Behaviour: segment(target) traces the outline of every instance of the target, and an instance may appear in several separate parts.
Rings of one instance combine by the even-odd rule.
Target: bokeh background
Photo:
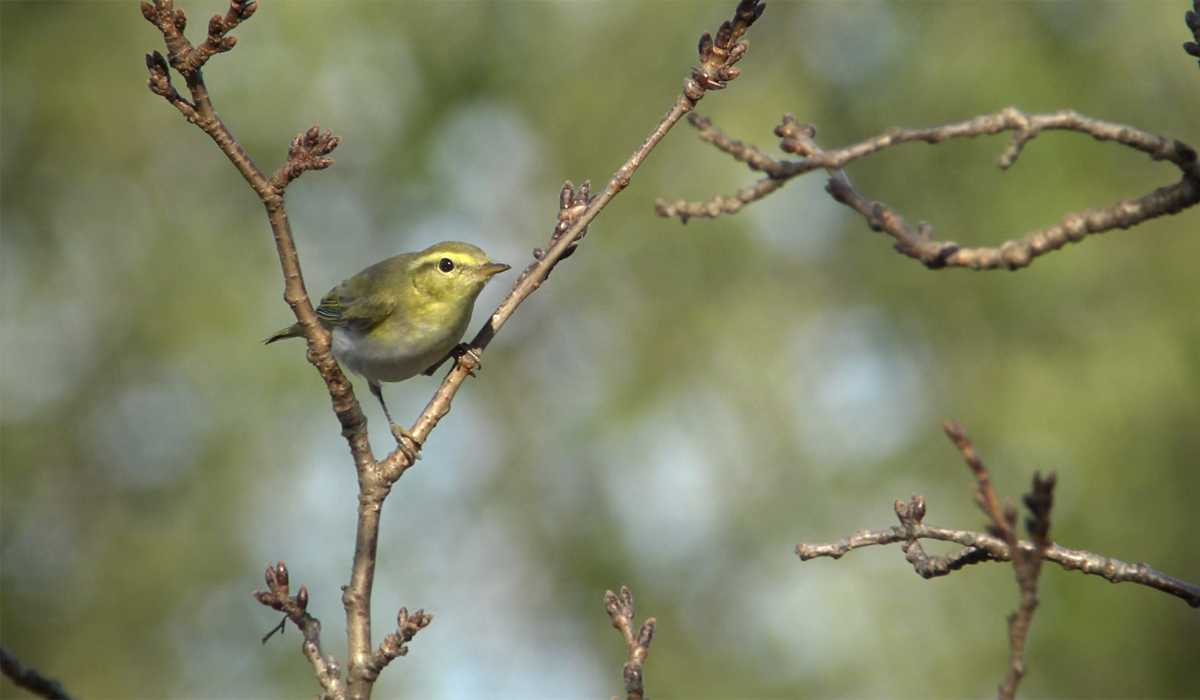
[[[1005,617],[1018,601],[1010,567],[984,565],[936,582],[919,580],[894,547],[800,564],[792,546],[892,524],[892,499],[925,494],[932,524],[980,527],[967,471],[938,428],[945,416],[963,420],[1006,495],[1022,493],[1035,467],[1060,474],[1053,532],[1058,540],[1198,580],[1200,408],[1200,209],[1071,246],[1018,273],[927,272],[827,197],[816,174],[733,217],[682,224],[653,216],[653,199],[732,193],[755,176],[678,127],[594,226],[584,246],[514,317],[385,508],[375,599],[376,637],[391,629],[399,605],[432,609],[436,621],[381,678],[379,698],[597,698],[619,693],[623,647],[602,610],[602,591],[627,582],[659,626],[646,677],[658,698],[955,697],[991,695],[1007,661]],[[281,558],[310,590],[328,652],[345,655],[339,587],[348,578],[354,521],[354,472],[320,381],[296,342],[263,348],[261,338],[290,321],[269,229],[253,194],[207,138],[146,88],[142,53],[162,45],[133,2],[5,2],[0,5],[2,100],[0,643],[86,698],[286,698],[317,692],[294,631],[259,645],[278,617],[252,600],[266,562]],[[304,176],[288,193],[308,289],[316,295],[375,260],[445,239],[469,240],[519,268],[549,235],[563,178],[603,183],[669,106],[693,60],[696,37],[729,15],[733,2],[615,2],[598,3],[268,2],[205,71],[218,110],[261,166],[275,168],[293,135],[317,122],[343,137],[334,169]],[[1186,2],[771,2],[735,85],[703,100],[700,110],[731,134],[773,150],[772,128],[788,110],[817,125],[821,144],[842,145],[894,125],[927,126],[1015,105],[1034,112],[1066,107],[1200,144],[1200,70],[1182,51]],[[1004,139],[903,147],[852,166],[862,190],[959,242],[992,242],[1175,180],[1177,171],[1128,150],[1063,133],[1040,137],[1008,174],[993,167]],[[1200,695],[1200,616],[1177,598],[1047,567],[1029,650],[1028,697],[1183,697]],[[394,411],[412,420],[437,384],[425,377],[386,389]],[[221,1],[185,0],[195,38]],[[378,407],[365,396],[377,451],[389,447]],[[509,276],[482,295],[477,324],[509,288]]]

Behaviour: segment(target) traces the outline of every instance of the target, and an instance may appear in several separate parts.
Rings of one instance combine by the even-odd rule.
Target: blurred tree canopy
[[[942,416],[961,419],[988,460],[1000,492],[1016,497],[1035,467],[1059,472],[1053,535],[1062,544],[1149,563],[1182,579],[1200,580],[1194,493],[1200,488],[1200,285],[1196,210],[1084,241],[1017,273],[927,272],[826,196],[815,174],[735,216],[683,225],[653,216],[654,198],[731,193],[753,177],[680,127],[651,157],[626,194],[602,214],[578,253],[515,316],[385,509],[375,596],[376,626],[386,630],[400,604],[432,610],[438,617],[380,682],[379,697],[607,697],[620,687],[621,647],[602,612],[602,590],[628,582],[660,625],[646,675],[653,696],[689,698],[836,696],[956,697],[991,694],[1006,664],[1005,617],[1017,603],[1010,567],[992,565],[928,583],[915,577],[896,550],[869,550],[801,565],[791,553],[795,542],[837,539],[857,527],[891,525],[891,500],[924,493],[933,523],[977,527],[969,476],[937,427]],[[257,640],[278,618],[251,599],[265,562],[281,558],[310,589],[329,651],[342,654],[340,588],[349,573],[355,476],[322,387],[298,345],[261,347],[261,338],[290,319],[266,222],[251,192],[210,142],[146,89],[142,54],[161,42],[131,2],[0,2],[0,278],[4,332],[0,336],[0,643],[84,697],[288,697],[315,691],[294,630],[262,647]],[[696,35],[727,15],[731,2],[618,2],[267,3],[205,72],[218,111],[261,165],[274,168],[292,135],[317,122],[342,136],[335,167],[294,184],[288,203],[310,292],[317,294],[375,260],[444,239],[469,240],[518,267],[550,231],[563,178],[605,180],[668,106],[691,62]],[[699,104],[729,134],[772,149],[779,114],[795,111],[831,147],[899,126],[927,126],[1016,105],[1031,112],[1067,108],[1200,144],[1200,73],[1185,54],[1184,2],[931,2],[771,2],[736,84]],[[1169,166],[1071,134],[1045,134],[1004,174],[994,167],[1003,139],[898,148],[849,167],[862,189],[963,243],[988,243],[1174,179]],[[1200,618],[1176,599],[1136,586],[1116,586],[1047,567],[1028,651],[1028,696],[1195,696]],[[386,390],[396,417],[416,415],[436,384],[422,377]],[[184,1],[197,33],[219,0]],[[480,321],[507,289],[501,282],[479,300]],[[382,414],[364,402],[382,450]]]

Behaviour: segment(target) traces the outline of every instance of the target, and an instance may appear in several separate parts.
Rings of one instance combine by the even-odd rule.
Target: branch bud
[[[656,627],[656,618],[649,618],[643,624],[639,631],[637,643],[640,646],[648,649],[653,639]]]

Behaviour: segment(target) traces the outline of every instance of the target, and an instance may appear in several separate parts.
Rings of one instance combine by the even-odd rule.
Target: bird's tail
[[[289,338],[300,337],[303,335],[299,324],[297,323],[280,330],[264,340],[264,344],[270,344],[276,341]]]

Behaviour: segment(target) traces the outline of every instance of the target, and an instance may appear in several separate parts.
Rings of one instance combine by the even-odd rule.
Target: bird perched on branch
[[[320,323],[332,333],[332,352],[341,365],[366,378],[372,395],[376,396],[399,444],[408,452],[401,437],[409,439],[417,449],[419,443],[393,420],[383,398],[380,382],[399,382],[423,372],[430,374],[456,349],[467,328],[476,299],[488,281],[498,273],[511,269],[509,265],[492,262],[484,251],[473,245],[460,242],[442,242],[418,252],[401,254],[372,265],[330,290],[321,300],[316,312]],[[304,337],[298,323],[281,330],[264,340],[268,344],[285,338]]]

